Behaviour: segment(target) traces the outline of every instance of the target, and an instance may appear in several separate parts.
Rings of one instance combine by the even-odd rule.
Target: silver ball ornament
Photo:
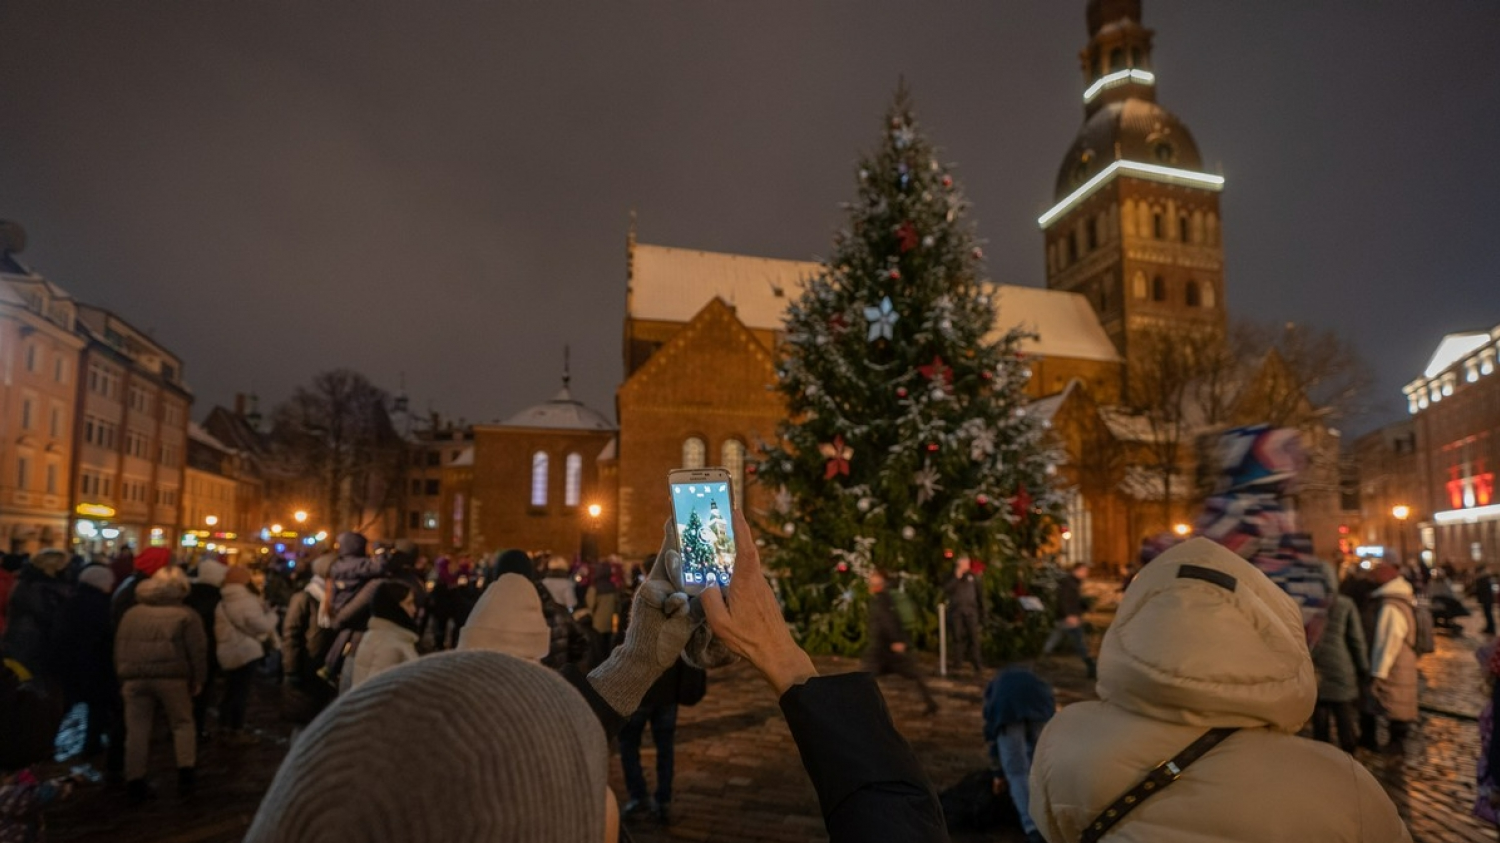
[[[901,535],[905,540],[913,540],[916,536],[916,529],[909,525],[902,528]]]

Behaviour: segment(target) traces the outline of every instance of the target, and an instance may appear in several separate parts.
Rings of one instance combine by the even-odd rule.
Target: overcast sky
[[[642,242],[797,259],[824,255],[854,181],[854,156],[878,142],[882,113],[901,74],[911,82],[923,127],[959,169],[996,281],[1042,285],[1044,247],[1034,219],[1051,204],[1056,169],[1083,117],[1077,54],[1086,42],[1083,0],[911,2],[276,3],[6,2],[0,6],[0,212],[29,231],[25,261],[78,297],[113,308],[180,354],[197,395],[196,417],[248,390],[270,405],[321,369],[352,366],[394,392],[403,371],[414,407],[477,420],[502,418],[556,392],[564,342],[573,345],[575,393],[610,415],[620,376],[627,212],[637,210]],[[1145,0],[1145,24],[1155,29],[1159,101],[1189,124],[1211,169],[1222,172],[1228,306],[1233,317],[1335,326],[1356,339],[1375,368],[1389,418],[1402,414],[1399,386],[1419,374],[1443,333],[1500,323],[1500,4],[1478,0],[1274,2],[1254,0]]]

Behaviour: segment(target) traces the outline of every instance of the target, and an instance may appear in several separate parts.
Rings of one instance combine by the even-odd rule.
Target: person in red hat
[[[111,606],[112,629],[117,630],[125,613],[136,604],[135,590],[139,583],[149,578],[172,562],[169,550],[161,547],[149,547],[134,557],[133,573],[120,583],[113,596]]]

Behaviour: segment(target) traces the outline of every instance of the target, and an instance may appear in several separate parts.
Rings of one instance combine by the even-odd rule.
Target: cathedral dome
[[[1056,181],[1055,198],[1060,201],[1116,160],[1124,160],[1196,171],[1202,171],[1202,161],[1197,145],[1186,125],[1170,112],[1156,103],[1135,97],[1103,105],[1086,120],[1061,164]]]
[[[613,431],[616,427],[602,414],[574,399],[566,384],[563,389],[549,401],[525,409],[505,420],[501,426],[576,431]]]

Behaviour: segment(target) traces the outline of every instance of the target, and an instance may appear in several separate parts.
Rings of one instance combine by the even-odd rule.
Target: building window
[[[1071,264],[1077,261],[1078,257],[1078,243],[1076,231],[1069,231],[1067,238],[1067,263]]]
[[[414,479],[410,481],[410,494],[413,496],[420,496],[422,493],[422,481],[419,479]]]
[[[1132,294],[1134,298],[1143,299],[1147,298],[1147,279],[1143,272],[1137,271],[1132,278]]]
[[[49,427],[49,432],[51,437],[56,438],[61,436],[61,410],[57,407],[53,407],[50,412]]]
[[[28,372],[34,373],[37,368],[38,353],[36,345],[33,343],[27,345],[26,352],[26,368]]]
[[[50,495],[57,494],[58,465],[54,464],[48,464],[46,471],[46,493]]]
[[[546,507],[548,500],[548,480],[549,458],[545,452],[538,451],[533,454],[532,461],[531,486],[530,502],[532,507]]]
[[[1167,300],[1167,287],[1165,279],[1159,275],[1152,278],[1152,300],[1156,302],[1163,302]]]
[[[55,359],[54,368],[54,381],[61,384],[66,384],[67,371],[66,358],[60,355]]]
[[[29,459],[25,457],[18,457],[17,464],[17,486],[19,490],[25,491],[29,482]]]
[[[417,511],[410,511],[408,514],[408,529],[420,529],[421,519],[421,513]]]
[[[1088,221],[1086,225],[1086,243],[1088,250],[1092,251],[1098,248],[1099,242],[1099,230],[1102,225],[1102,219],[1096,218]]]
[[[429,479],[425,481],[424,492],[425,496],[436,496],[440,495],[440,480],[436,479]]]
[[[1190,242],[1190,221],[1188,215],[1183,215],[1179,217],[1179,240],[1184,243]]]
[[[435,451],[428,451],[426,455],[426,465],[430,467],[436,467],[440,466],[441,460],[441,452],[433,450]]]
[[[1202,306],[1202,301],[1200,283],[1195,280],[1190,280],[1186,286],[1186,304],[1190,307],[1198,308]]]
[[[681,468],[695,469],[704,467],[706,458],[706,445],[703,439],[696,437],[689,437],[683,444]]]
[[[569,453],[565,460],[565,496],[564,505],[570,507],[575,507],[579,505],[581,494],[582,456],[577,453]]]
[[[32,426],[33,406],[33,401],[29,398],[24,398],[22,404],[22,413],[21,426],[23,430],[30,430]]]
[[[1159,211],[1155,211],[1152,215],[1152,224],[1153,236],[1157,239],[1166,239],[1165,224],[1163,214]]]
[[[745,448],[744,443],[736,439],[727,439],[722,446],[722,455],[723,465],[729,472],[733,489],[734,500],[740,503],[742,507],[743,495]]]
[[[1110,51],[1109,56],[1109,68],[1110,72],[1117,72],[1126,69],[1126,55],[1123,48],[1117,47]]]
[[[1202,307],[1207,308],[1212,308],[1216,306],[1216,299],[1214,285],[1210,282],[1203,282],[1200,287]]]

